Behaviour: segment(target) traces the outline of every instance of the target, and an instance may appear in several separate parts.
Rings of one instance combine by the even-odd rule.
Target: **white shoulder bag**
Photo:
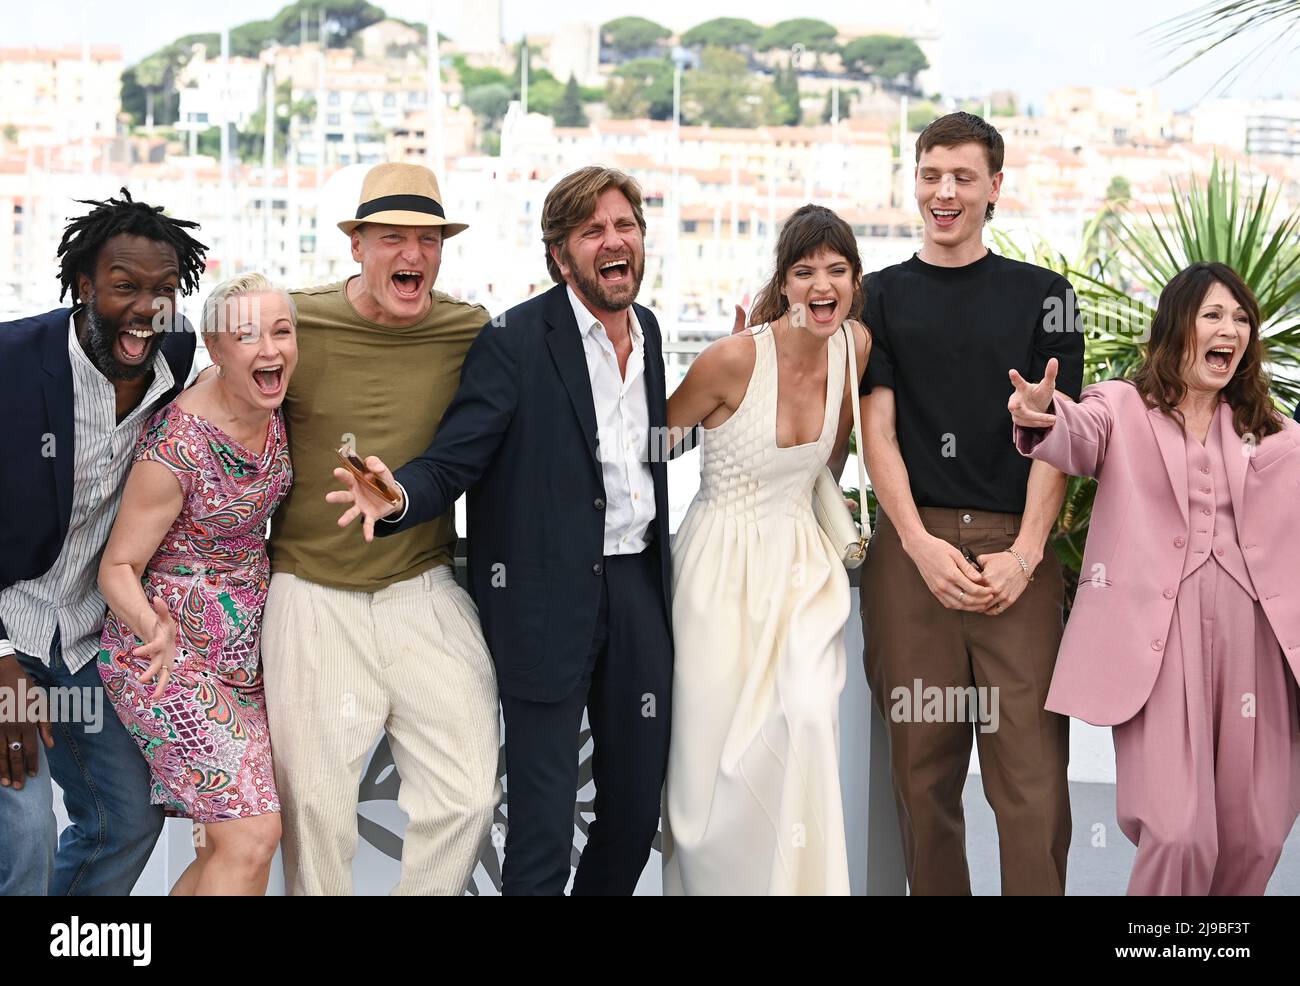
[[[863,440],[857,384],[858,380],[855,340],[847,324],[841,327],[846,337],[850,387],[855,432],[857,436],[861,530],[854,521],[836,477],[832,476],[828,467],[822,469],[815,483],[813,493],[813,512],[818,525],[830,539],[846,568],[850,570],[855,569],[862,564],[871,535],[870,523],[867,507],[867,477],[862,446]]]

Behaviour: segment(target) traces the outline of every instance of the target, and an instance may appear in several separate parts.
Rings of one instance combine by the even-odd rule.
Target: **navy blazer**
[[[530,701],[558,701],[575,688],[590,655],[601,593],[605,518],[605,493],[598,455],[595,409],[582,339],[563,283],[515,307],[484,326],[466,356],[459,387],[428,450],[394,473],[408,494],[408,510],[400,523],[378,522],[376,533],[387,537],[447,512],[462,492],[468,492],[468,563],[471,588],[502,693]],[[651,434],[662,434],[666,424],[665,380],[659,327],[650,310],[634,306],[643,333],[646,393]],[[669,602],[671,581],[666,470],[662,455],[650,455],[656,510],[651,551],[658,556],[665,621],[671,626]]]
[[[69,529],[73,495],[74,441],[74,385],[68,346],[69,318],[75,309],[62,308],[40,315],[0,324],[0,400],[4,401],[3,426],[0,430],[0,461],[5,469],[0,487],[0,589],[40,576],[56,562]],[[176,382],[154,406],[159,407],[172,400],[183,387],[191,369],[197,340],[188,321],[180,319],[182,331],[168,332],[161,346]],[[1,621],[0,636],[8,636]]]

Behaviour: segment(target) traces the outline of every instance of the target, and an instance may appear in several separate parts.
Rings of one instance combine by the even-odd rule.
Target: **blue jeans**
[[[108,701],[94,660],[72,675],[64,665],[57,633],[47,667],[33,656],[18,654],[19,662],[33,683],[42,687],[78,689],[82,696],[98,695],[89,709],[99,711],[98,719],[84,714],[79,721],[54,722],[55,746],[46,751],[42,743],[39,775],[26,778],[22,790],[0,787],[0,897],[26,895],[128,895],[150,857],[165,818],[161,806],[150,805],[150,775],[147,763]],[[56,840],[52,782],[60,786],[70,823]]]

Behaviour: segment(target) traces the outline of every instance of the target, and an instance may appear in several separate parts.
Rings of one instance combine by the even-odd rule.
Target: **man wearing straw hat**
[[[577,753],[591,738],[594,813],[572,882],[573,895],[631,895],[637,886],[657,834],[669,742],[672,684],[671,578],[666,463],[657,442],[667,432],[664,368],[659,326],[652,311],[635,303],[644,275],[645,222],[640,185],[626,173],[593,164],[562,177],[548,192],[540,214],[544,254],[554,287],[502,313],[481,331],[466,359],[463,378],[434,444],[392,475],[381,456],[366,458],[370,473],[398,489],[397,499],[380,498],[343,468],[333,474],[348,488],[328,493],[328,502],[347,505],[339,524],[359,518],[372,547],[401,540],[468,492],[469,578],[500,681],[507,768],[507,826],[501,888],[505,895],[561,895],[571,879],[576,792],[585,784]]]
[[[461,894],[467,886],[497,803],[498,719],[496,678],[473,603],[453,578],[454,527],[450,510],[403,537],[368,546],[355,529],[341,530],[325,497],[341,446],[401,462],[429,446],[458,384],[465,353],[490,315],[483,309],[434,290],[444,240],[467,227],[446,220],[436,177],[423,166],[395,163],[376,166],[366,175],[355,218],[339,223],[361,272],[337,283],[292,293],[299,312],[299,363],[284,405],[297,481],[271,526],[272,579],[264,617],[263,661],[277,785],[282,797],[286,884],[291,895],[351,893],[359,783],[371,747],[386,732],[401,783],[398,802],[408,815],[398,894]]]

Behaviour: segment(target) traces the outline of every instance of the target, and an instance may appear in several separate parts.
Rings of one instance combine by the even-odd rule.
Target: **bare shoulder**
[[[753,369],[756,353],[756,346],[753,329],[746,329],[741,332],[718,339],[705,348],[696,358],[694,366],[699,368],[699,372],[730,381],[740,379],[747,380]]]
[[[125,512],[128,516],[131,510],[154,510],[163,512],[174,518],[183,500],[184,492],[178,478],[171,468],[158,461],[143,459],[132,463],[124,496]]]

